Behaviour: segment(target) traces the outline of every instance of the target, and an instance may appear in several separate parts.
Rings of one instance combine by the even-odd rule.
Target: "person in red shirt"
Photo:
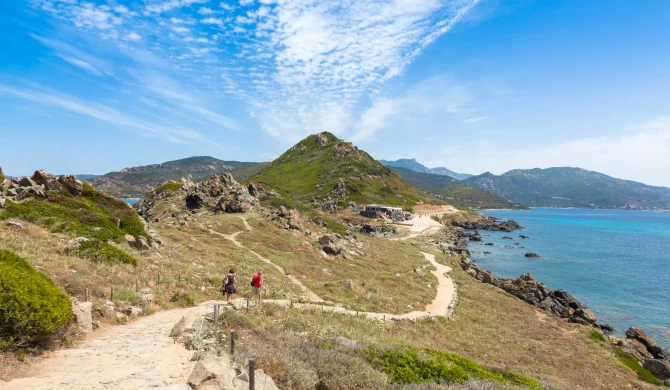
[[[258,302],[260,302],[261,298],[261,294],[262,290],[261,291],[263,281],[262,274],[263,272],[260,268],[254,276],[253,274],[252,280],[252,284],[254,292],[253,293],[253,299],[254,299]]]

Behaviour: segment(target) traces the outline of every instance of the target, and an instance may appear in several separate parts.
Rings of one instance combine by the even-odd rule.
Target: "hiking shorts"
[[[260,295],[262,290],[263,289],[259,288],[254,287],[253,289],[254,295]]]

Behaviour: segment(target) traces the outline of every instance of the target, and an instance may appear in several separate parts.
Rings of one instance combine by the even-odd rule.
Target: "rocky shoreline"
[[[623,352],[629,354],[637,360],[640,365],[646,369],[666,386],[670,386],[670,349],[664,349],[641,329],[637,327],[632,327],[625,332],[625,338],[610,335],[617,331],[612,325],[598,323],[597,318],[588,308],[563,289],[551,290],[542,283],[535,280],[532,274],[526,273],[514,279],[503,279],[484,269],[471,260],[468,245],[470,241],[482,241],[478,230],[511,232],[523,228],[513,220],[502,221],[495,217],[483,216],[479,221],[452,222],[452,225],[458,228],[450,237],[454,244],[450,246],[440,242],[443,252],[452,255],[457,254],[461,256],[460,266],[467,273],[479,281],[499,288],[536,307],[544,310],[569,322],[592,326],[607,334],[607,338]],[[526,257],[540,257],[535,253],[526,253]],[[464,230],[476,230],[473,234]]]

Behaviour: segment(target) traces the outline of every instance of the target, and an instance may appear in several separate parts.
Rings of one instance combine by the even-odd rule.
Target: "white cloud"
[[[247,6],[253,4],[254,0],[239,0],[240,5],[243,6]]]
[[[198,14],[205,15],[210,15],[214,13],[215,12],[211,9],[207,7],[202,7],[198,10]]]
[[[171,0],[163,1],[147,0],[146,2],[152,4],[147,4],[146,9],[148,11],[156,13],[161,13],[188,6],[195,4],[201,4],[209,2],[209,0]]]
[[[217,25],[220,27],[222,27],[224,23],[223,22],[222,20],[217,18],[211,17],[203,19],[200,22],[204,24]]]
[[[474,117],[470,118],[463,120],[463,123],[467,124],[472,123],[474,123],[486,120],[489,118],[487,117]]]
[[[133,41],[138,41],[142,39],[142,38],[139,34],[135,32],[130,32],[132,33],[128,33],[125,37],[126,40]]]
[[[190,32],[190,29],[186,27],[177,26],[173,26],[172,29],[174,31],[178,33],[186,33]]]
[[[85,61],[67,56],[59,55],[60,58],[69,63],[73,65],[83,69],[97,76],[101,76],[103,74],[92,66],[92,65]]]

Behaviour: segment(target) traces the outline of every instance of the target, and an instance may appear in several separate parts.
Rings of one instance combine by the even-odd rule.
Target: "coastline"
[[[587,244],[599,238],[593,238],[577,228],[568,228],[564,231],[578,232],[570,236],[554,236],[556,229],[554,225],[540,222],[544,229],[532,231],[524,230],[522,236],[531,235],[532,239],[512,247],[513,241],[499,242],[505,231],[492,231],[484,226],[476,226],[479,230],[492,232],[489,239],[468,239],[475,230],[464,230],[463,244],[467,245],[467,257],[494,276],[501,269],[508,269],[501,274],[513,279],[529,272],[534,273],[542,269],[538,282],[548,282],[553,288],[566,289],[585,300],[598,314],[600,321],[611,323],[620,329],[611,333],[620,336],[630,327],[641,327],[651,333],[666,347],[670,346],[666,313],[658,312],[651,314],[643,308],[662,305],[655,296],[646,296],[644,301],[629,294],[646,285],[628,283],[623,291],[619,285],[615,295],[610,295],[612,284],[619,283],[618,279],[611,277],[611,273],[620,273],[621,264],[629,265],[631,260],[624,260],[612,267],[605,260],[614,253],[617,258],[630,259],[624,252],[619,255],[617,246],[598,242],[596,246]],[[603,252],[600,258],[591,259],[588,252],[578,251],[578,254],[586,257],[574,257],[574,247],[580,247],[585,241],[592,252],[603,245],[609,248],[609,252]],[[525,251],[539,253],[546,260],[532,260],[524,257]],[[482,217],[494,217],[500,222],[513,218],[513,214],[500,216],[482,213]],[[559,208],[545,208],[548,213],[531,219],[542,221],[546,220],[547,215],[552,216],[551,211]],[[648,239],[641,234],[616,232],[629,237],[638,237],[638,241]],[[574,246],[565,250],[569,255],[556,254],[567,243]],[[581,242],[571,242],[575,234],[584,238]],[[560,208],[564,210],[581,210],[587,212],[595,209]],[[485,264],[500,263],[491,271]],[[633,216],[629,219],[641,224],[647,223],[645,219],[638,221]],[[555,275],[552,283],[552,278],[546,279],[547,274]],[[567,281],[576,283],[563,284],[559,280]],[[644,211],[642,210],[611,210],[615,211]],[[585,286],[593,291],[585,293]],[[627,216],[622,222],[630,221]],[[653,257],[656,252],[646,255]],[[563,218],[559,213],[555,218]],[[484,242],[493,246],[483,246]],[[641,244],[644,249],[647,242]],[[523,210],[507,210],[514,212]],[[606,269],[598,268],[606,265]],[[520,251],[512,249],[525,249]]]

